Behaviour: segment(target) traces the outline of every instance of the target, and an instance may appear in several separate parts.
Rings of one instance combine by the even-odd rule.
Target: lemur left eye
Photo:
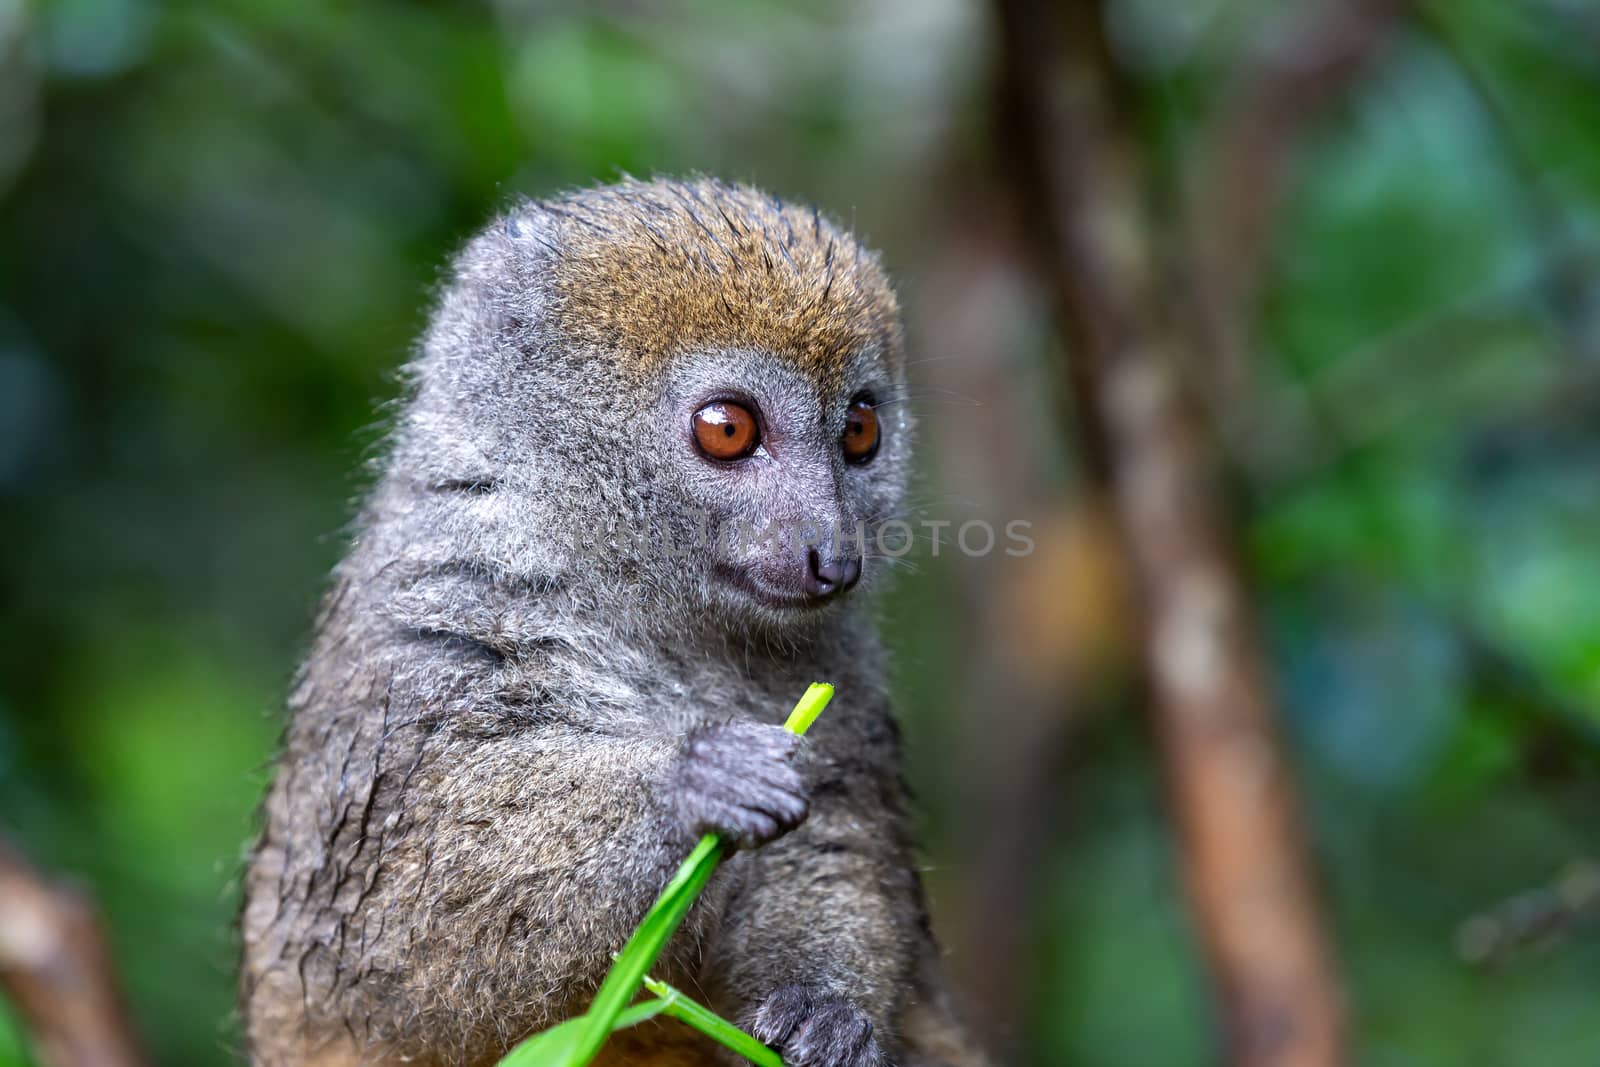
[[[744,458],[752,454],[760,443],[760,429],[754,414],[744,406],[731,401],[718,401],[703,406],[693,415],[692,426],[698,448],[706,455],[717,460],[728,462]]]
[[[866,399],[853,401],[848,411],[846,425],[842,439],[842,450],[847,461],[856,464],[864,464],[871,461],[877,452],[880,441],[879,423],[874,407]]]

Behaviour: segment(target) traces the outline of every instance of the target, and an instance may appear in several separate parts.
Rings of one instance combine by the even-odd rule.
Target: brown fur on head
[[[556,295],[551,311],[569,337],[619,353],[647,370],[679,353],[696,348],[755,348],[790,360],[821,386],[832,385],[853,353],[875,349],[887,356],[899,355],[897,301],[874,256],[817,211],[780,202],[752,188],[703,178],[691,182],[639,181],[575,193],[544,206],[561,221],[563,255],[553,277]]]

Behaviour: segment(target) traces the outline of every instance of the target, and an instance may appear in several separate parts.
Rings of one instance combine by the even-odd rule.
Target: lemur
[[[823,215],[742,186],[700,179],[634,181],[514,205],[459,252],[407,377],[405,395],[347,555],[337,567],[290,701],[291,718],[246,878],[241,1002],[252,1061],[263,1066],[415,1063],[460,1067],[492,1064],[522,1037],[583,1011],[612,959],[699,834],[714,831],[736,846],[664,954],[657,972],[746,1026],[795,1066],[970,1065],[982,1060],[952,1016],[917,871],[885,661],[870,602],[883,577],[868,528],[900,509],[913,449],[898,303],[875,256]],[[627,1030],[606,1049],[603,1064],[734,1062],[676,1023]],[[834,704],[803,743],[776,725],[811,680],[835,682]]]

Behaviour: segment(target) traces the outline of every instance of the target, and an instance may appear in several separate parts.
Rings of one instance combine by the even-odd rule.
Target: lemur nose
[[[825,561],[817,548],[808,550],[805,584],[807,593],[823,599],[847,591],[859,582],[862,568],[861,560],[855,557],[831,558]]]

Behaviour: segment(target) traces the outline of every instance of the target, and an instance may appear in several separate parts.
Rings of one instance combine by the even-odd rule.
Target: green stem
[[[677,871],[639,927],[626,944],[602,983],[576,1037],[569,1062],[587,1064],[599,1050],[615,1027],[618,1018],[631,1001],[645,974],[655,961],[712,874],[725,849],[715,834],[705,835]]]
[[[717,1015],[668,984],[646,976],[643,980],[644,986],[660,999],[648,1003],[660,1005],[658,1012],[677,1019],[742,1056],[759,1067],[784,1067],[784,1062],[776,1052],[730,1022]]]
[[[662,1014],[669,1014],[670,1005],[663,997],[637,1003],[627,1008],[619,1014],[612,1029],[618,1030],[634,1026]]]
[[[784,728],[795,734],[803,736],[830,702],[834,694],[834,687],[827,683],[812,683],[799,700],[784,724]]]

